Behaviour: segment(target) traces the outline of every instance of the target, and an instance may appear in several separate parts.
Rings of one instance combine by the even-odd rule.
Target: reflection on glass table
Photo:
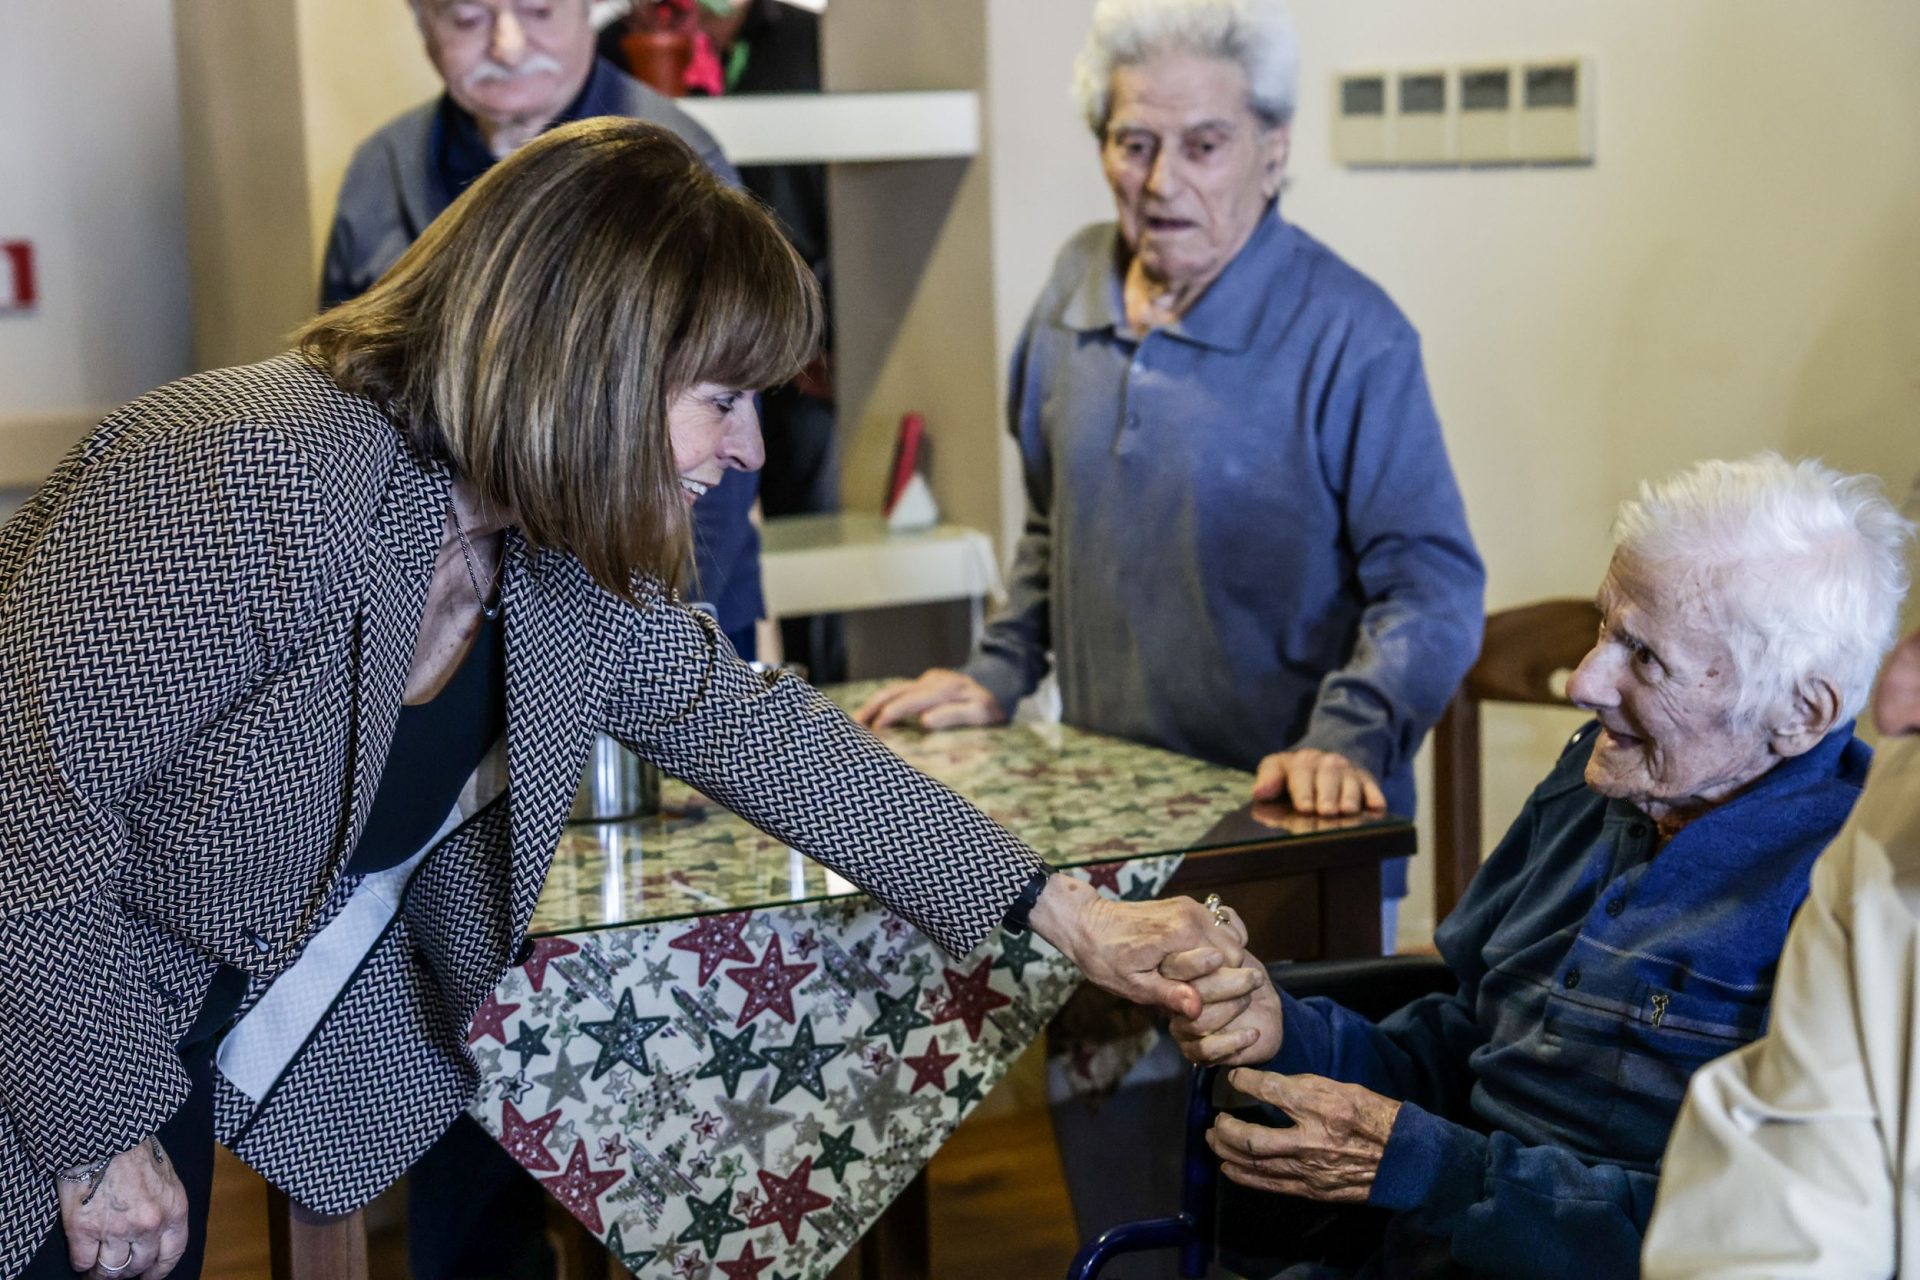
[[[1325,832],[1402,823],[1398,818],[1324,819],[1295,813],[1281,805],[1248,806],[1250,777],[1243,772],[1061,725],[1022,724],[928,734],[915,730],[887,730],[881,737],[910,763],[961,793],[1059,867],[1082,866],[1154,855],[1272,843]],[[775,840],[675,779],[663,780],[659,814],[634,821],[568,826],[532,922],[534,933],[559,934],[826,899],[858,892],[848,881]],[[855,683],[826,691],[842,707],[857,705],[875,685]]]

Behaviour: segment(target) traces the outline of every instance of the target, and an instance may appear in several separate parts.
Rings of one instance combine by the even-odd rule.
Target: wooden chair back
[[[1577,666],[1594,643],[1601,617],[1590,599],[1554,599],[1505,610],[1488,616],[1480,655],[1434,731],[1435,825],[1434,917],[1436,924],[1451,912],[1477,869],[1482,854],[1480,704],[1487,701],[1564,706],[1570,705],[1556,676]]]

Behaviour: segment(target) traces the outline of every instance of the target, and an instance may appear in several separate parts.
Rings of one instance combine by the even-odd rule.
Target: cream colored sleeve
[[[1779,969],[1768,1032],[1761,1040],[1698,1071],[1664,1157],[1659,1193],[1642,1256],[1645,1277],[1885,1277],[1896,1272],[1901,1200],[1895,1172],[1900,1165],[1905,1101],[1913,1085],[1916,920],[1890,849],[1914,850],[1920,811],[1920,760],[1911,750],[1885,752],[1852,819],[1814,867],[1811,896],[1794,922]]]

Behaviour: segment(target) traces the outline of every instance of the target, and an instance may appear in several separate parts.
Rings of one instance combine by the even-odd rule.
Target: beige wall
[[[425,57],[406,0],[260,0],[240,6],[225,0],[177,0],[195,297],[194,358],[202,368],[256,360],[282,349],[288,332],[312,314],[317,301],[319,270],[342,176],[354,149],[383,122],[439,91],[438,80]]]
[[[1881,474],[1901,493],[1920,462],[1920,155],[1911,134],[1920,113],[1920,6],[1891,0],[1691,0],[1622,0],[1610,5],[1543,5],[1534,0],[1293,0],[1306,62],[1286,212],[1382,283],[1423,331],[1430,375],[1490,578],[1491,606],[1591,591],[1605,565],[1609,513],[1635,482],[1701,457],[1775,448]],[[1591,169],[1351,172],[1331,163],[1325,108],[1337,68],[1569,51],[1597,59],[1598,161]],[[992,133],[996,150],[1029,149],[1000,163],[1020,184],[995,191],[995,258],[1002,271],[1039,272],[1069,225],[1105,212],[1089,142],[1068,150],[1075,129],[1064,86],[1091,0],[994,1]],[[1549,713],[1495,712],[1488,717],[1488,834],[1498,834],[1554,751],[1568,722]]]
[[[188,282],[177,77],[171,55],[173,22],[166,5],[99,6],[0,2],[0,143],[0,239],[29,239],[36,251],[41,303],[33,313],[0,316],[0,485],[36,484],[62,452],[109,407],[187,371],[189,346]]]
[[[301,67],[300,94],[304,113],[306,166],[310,176],[307,213],[314,235],[312,269],[316,281],[343,174],[359,143],[399,113],[440,93],[442,84],[425,55],[408,0],[296,0]]]

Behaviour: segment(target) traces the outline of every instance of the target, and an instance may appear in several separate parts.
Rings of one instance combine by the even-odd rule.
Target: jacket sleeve
[[[1485,570],[1474,546],[1424,374],[1417,341],[1411,335],[1387,345],[1349,378],[1337,379],[1322,420],[1322,453],[1328,481],[1343,498],[1345,534],[1354,559],[1357,590],[1366,602],[1350,659],[1321,680],[1305,735],[1293,746],[1335,751],[1384,778],[1410,759],[1477,655],[1483,624]]]
[[[766,679],[737,658],[707,615],[675,605],[655,603],[644,609],[626,675],[609,700],[603,730],[779,840],[843,875],[956,955],[971,951],[994,929],[1041,862],[1036,854],[955,793],[915,770],[805,683],[786,674]]]
[[[1603,1164],[1589,1165],[1561,1147],[1525,1146],[1508,1133],[1487,1134],[1435,1116],[1415,1103],[1406,1103],[1397,1117],[1368,1202],[1407,1214],[1411,1226],[1449,1241],[1453,1257],[1475,1274],[1535,1280],[1540,1277],[1635,1277],[1641,1238],[1653,1206],[1657,1175]]]
[[[1794,922],[1779,967],[1766,1036],[1694,1074],[1664,1160],[1662,1181],[1642,1261],[1647,1277],[1883,1277],[1901,1271],[1895,1243],[1911,1231],[1891,1171],[1905,1165],[1906,1101],[1916,1038],[1915,949],[1920,930],[1872,827],[1888,790],[1915,791],[1912,759],[1895,760],[1900,744],[1884,751],[1849,825],[1815,865],[1810,896]],[[1899,825],[1901,837],[1913,831],[1915,806],[1908,803]]]
[[[6,528],[0,587],[0,1105],[30,1158],[49,1172],[122,1151],[156,1130],[184,1099],[188,1086],[131,942],[115,886],[127,869],[130,843],[129,799],[209,721],[253,685],[316,569],[316,548],[299,527],[314,487],[302,465],[249,435],[211,430],[148,448],[136,439],[95,459],[76,452],[21,517]]]
[[[1019,701],[1038,686],[1049,670],[1052,639],[1050,631],[1052,473],[1048,447],[1038,420],[1038,394],[1028,383],[1035,320],[1030,319],[1017,345],[1010,369],[1008,415],[1011,431],[1020,450],[1027,508],[1008,586],[1008,600],[986,627],[963,671],[989,690],[1005,714],[1011,715]]]

